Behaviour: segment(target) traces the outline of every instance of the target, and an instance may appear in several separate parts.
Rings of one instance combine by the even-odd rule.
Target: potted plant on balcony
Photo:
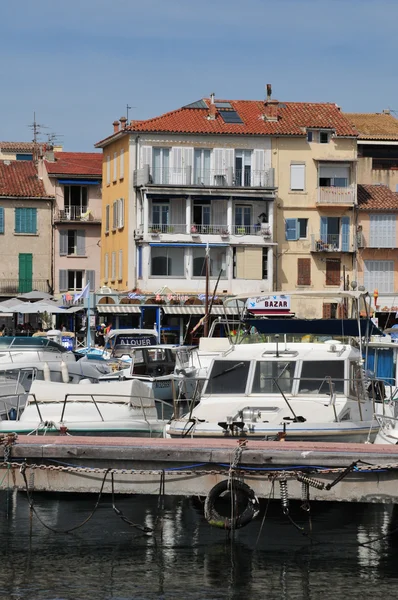
[[[220,235],[222,236],[220,237],[229,237],[229,233],[228,229],[221,229]]]

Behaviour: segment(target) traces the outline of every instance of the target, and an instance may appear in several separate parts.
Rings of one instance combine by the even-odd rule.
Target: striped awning
[[[127,314],[139,314],[141,311],[139,306],[135,305],[131,305],[125,304],[127,305],[97,305],[96,309],[98,313]]]
[[[165,314],[192,315],[205,315],[205,305],[186,305],[184,306],[163,306],[162,308]],[[213,306],[211,312],[212,315],[225,315],[223,314],[231,315],[238,314],[238,310],[234,308],[228,308],[224,309],[224,306]]]

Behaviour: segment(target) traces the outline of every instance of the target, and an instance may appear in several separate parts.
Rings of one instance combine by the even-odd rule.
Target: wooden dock
[[[235,438],[217,440],[207,439],[164,439],[132,438],[19,436],[11,446],[3,440],[4,461],[0,465],[0,489],[34,490],[44,492],[98,493],[102,485],[104,493],[127,494],[159,494],[160,488],[165,495],[206,496],[215,485],[232,475],[251,486],[258,498],[279,497],[280,481],[287,481],[289,498],[302,499],[303,485],[307,486],[312,500],[393,503],[398,502],[398,447],[392,445],[309,443],[255,441],[240,442]]]

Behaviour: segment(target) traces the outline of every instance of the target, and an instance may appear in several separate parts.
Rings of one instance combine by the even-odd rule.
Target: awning
[[[205,315],[205,305],[187,305],[185,306],[162,306],[163,311],[167,314],[182,315]],[[226,308],[224,313],[224,306],[213,306],[211,312],[212,315],[222,315],[227,314],[231,315],[238,314],[238,310],[233,308]]]
[[[66,185],[94,185],[98,186],[100,183],[99,179],[95,180],[77,179],[62,179],[58,178],[58,182],[61,184]]]
[[[112,313],[113,314],[117,313],[118,314],[139,314],[141,311],[139,306],[135,305],[129,305],[97,305],[96,309],[98,313],[108,314]]]

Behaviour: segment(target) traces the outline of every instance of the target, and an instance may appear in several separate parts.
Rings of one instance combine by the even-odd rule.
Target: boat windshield
[[[296,362],[278,361],[257,361],[252,390],[252,393],[280,393],[281,391],[284,393],[291,393],[294,379],[294,375]]]
[[[208,394],[215,394],[219,395],[224,394],[241,394],[245,393],[248,374],[250,365],[250,361],[237,361],[215,360],[211,369],[205,393]]]
[[[299,393],[306,394],[329,394],[330,391],[329,380],[335,385],[335,392],[338,394],[344,394],[344,360],[335,361],[303,361],[299,389]]]

